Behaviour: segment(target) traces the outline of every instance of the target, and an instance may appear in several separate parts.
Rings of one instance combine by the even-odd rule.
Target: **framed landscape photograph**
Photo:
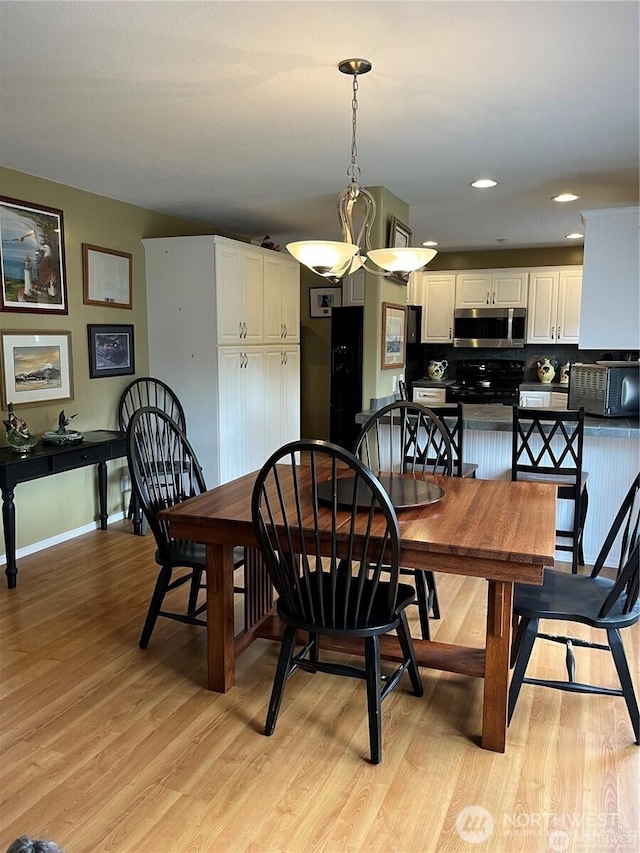
[[[382,308],[381,369],[402,369],[405,365],[406,341],[406,307],[384,302]]]
[[[112,325],[104,325],[88,324],[89,363],[89,374],[91,379],[115,376],[132,375],[135,371],[134,326],[122,324]]]
[[[68,314],[64,250],[63,211],[0,196],[0,256],[1,278],[0,310],[3,311]]]
[[[6,409],[9,401],[17,407],[21,406],[71,400],[73,396],[71,348],[71,333],[67,331],[53,333],[34,331],[0,331],[2,358],[2,408]]]
[[[309,289],[310,309],[310,318],[316,318],[331,317],[333,307],[342,307],[342,287],[313,287]]]
[[[117,308],[132,309],[132,254],[104,248],[82,243],[83,269],[83,304],[106,306]]]

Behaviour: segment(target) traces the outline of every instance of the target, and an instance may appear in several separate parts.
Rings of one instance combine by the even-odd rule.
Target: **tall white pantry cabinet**
[[[212,487],[258,469],[276,447],[300,437],[300,365],[299,342],[300,315],[299,264],[289,256],[218,236],[188,236],[142,240],[145,247],[150,374],[168,383],[178,395],[185,409],[188,436],[202,466],[207,486]]]

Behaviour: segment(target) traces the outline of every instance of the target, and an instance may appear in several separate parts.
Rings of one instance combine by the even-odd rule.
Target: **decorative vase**
[[[433,360],[428,363],[428,375],[431,380],[439,380],[443,378],[448,364],[448,360],[437,361]]]
[[[567,363],[560,368],[560,385],[565,386],[569,385],[569,379],[570,363]]]
[[[544,357],[542,362],[537,362],[537,374],[540,382],[544,384],[550,384],[555,376],[555,364],[548,358]]]

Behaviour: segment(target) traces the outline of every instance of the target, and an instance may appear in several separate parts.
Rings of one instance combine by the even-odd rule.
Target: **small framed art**
[[[97,305],[117,308],[132,309],[132,254],[86,244],[82,244],[83,272],[83,303],[89,305]]]
[[[384,302],[382,308],[381,369],[402,369],[405,365],[406,339],[406,306],[392,304]]]
[[[52,333],[48,331],[0,331],[2,355],[2,408],[6,409],[10,401],[16,406],[43,404],[73,399],[73,386],[71,348],[71,332],[67,331]]]
[[[134,326],[125,324],[107,325],[88,324],[89,374],[91,379],[135,374]]]
[[[310,318],[330,318],[333,308],[342,306],[342,287],[313,287],[309,289],[310,309]]]

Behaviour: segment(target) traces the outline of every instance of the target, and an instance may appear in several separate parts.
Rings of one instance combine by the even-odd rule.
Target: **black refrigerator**
[[[330,441],[347,449],[351,450],[360,431],[360,426],[355,422],[355,417],[362,409],[363,375],[363,331],[364,309],[358,306],[333,308],[331,318],[331,374],[330,397]]]

